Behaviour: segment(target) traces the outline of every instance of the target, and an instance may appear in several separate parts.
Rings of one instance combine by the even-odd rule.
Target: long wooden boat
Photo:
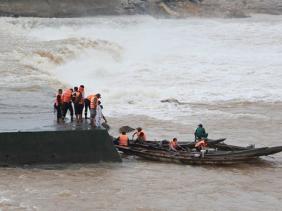
[[[131,146],[137,146],[146,148],[147,147],[152,149],[155,148],[155,149],[162,148],[168,148],[168,142],[156,141],[149,141],[139,142],[135,142],[131,140],[130,143]],[[227,139],[223,138],[220,138],[222,139],[207,139],[207,142],[209,146],[215,146],[215,145],[223,142]],[[180,142],[178,143],[181,147],[186,148],[194,148],[196,143],[194,142]]]
[[[202,157],[200,152],[185,153],[181,153],[168,151],[159,151],[146,149],[142,148],[132,147],[117,146],[118,150],[123,152],[126,154],[131,155],[135,155],[145,159],[164,162],[183,164],[196,165],[212,164],[221,165],[241,163],[247,163],[257,161],[258,159],[257,157],[239,156],[206,156]]]
[[[282,146],[274,147],[265,147],[245,150],[237,151],[207,151],[204,155],[200,152],[185,152],[181,151],[177,152],[170,151],[163,149],[164,150],[158,149],[158,150],[141,147],[135,146],[127,147],[121,146],[117,146],[118,150],[130,155],[135,155],[146,159],[165,162],[181,163],[186,164],[223,164],[246,163],[252,162],[262,156],[273,154],[277,153],[282,151]]]

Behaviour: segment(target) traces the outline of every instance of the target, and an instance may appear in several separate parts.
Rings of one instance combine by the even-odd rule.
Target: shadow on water
[[[48,164],[40,164],[22,165],[23,166],[17,165],[9,165],[1,166],[0,168],[14,169],[31,170],[63,170],[61,171],[68,170],[79,170],[83,168],[94,169],[114,169],[119,168],[121,164],[120,163],[116,163],[106,162],[108,163],[102,162],[98,162],[100,163],[68,163]]]

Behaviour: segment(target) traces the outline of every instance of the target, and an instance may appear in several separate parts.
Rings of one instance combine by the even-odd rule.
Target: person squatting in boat
[[[195,137],[195,142],[198,140],[207,138],[208,137],[208,133],[206,133],[205,129],[202,124],[199,124],[197,129],[196,129],[194,133]]]
[[[200,139],[196,142],[195,147],[198,151],[204,150],[207,146],[208,148],[208,144],[205,139]]]
[[[122,131],[118,138],[115,139],[114,142],[115,145],[126,146],[130,145],[129,144],[129,139],[125,131]]]
[[[172,138],[174,139],[170,141],[169,144],[169,150],[173,151],[177,151],[181,148],[180,147],[177,142],[177,138]]]
[[[147,140],[146,134],[142,128],[140,127],[136,128],[136,131],[133,133],[132,138],[134,141],[134,136],[137,135],[137,137],[135,141],[139,142],[143,142]]]

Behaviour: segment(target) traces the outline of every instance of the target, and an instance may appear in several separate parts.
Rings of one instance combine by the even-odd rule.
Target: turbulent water
[[[150,139],[168,139],[176,135],[181,141],[192,140],[193,130],[199,122],[203,123],[212,138],[226,137],[229,143],[241,145],[255,144],[259,146],[272,145],[281,145],[282,107],[282,17],[278,16],[255,15],[251,18],[239,19],[208,19],[200,18],[178,19],[157,19],[147,16],[103,17],[70,19],[0,18],[0,74],[1,78],[0,85],[0,131],[34,130],[53,129],[54,121],[52,106],[56,89],[85,84],[87,94],[101,92],[104,111],[112,127],[111,134],[116,135],[118,127],[123,125],[140,126],[145,128]],[[124,164],[71,165],[0,169],[0,209],[7,210],[193,210],[279,210],[282,198],[281,190],[282,160],[281,153],[257,166],[245,165],[226,168],[182,166],[145,162],[131,158],[124,158]]]

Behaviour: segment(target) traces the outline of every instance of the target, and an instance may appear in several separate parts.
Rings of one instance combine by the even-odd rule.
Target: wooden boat
[[[223,142],[227,139],[223,138],[220,138],[222,139],[207,139],[208,145],[209,148],[213,148],[218,150],[221,151],[240,151],[254,149],[258,149],[251,145],[246,147],[233,145],[227,144]],[[167,149],[168,151],[168,143],[162,144],[162,142],[160,141],[156,141],[136,142],[131,141],[130,144],[132,146],[136,146],[150,149],[161,150]],[[189,150],[195,148],[195,142],[179,142],[179,145],[184,148]],[[280,149],[278,148],[277,148],[278,150]]]
[[[168,148],[168,142],[160,141],[152,141],[138,142],[134,142],[132,139],[130,142],[131,147],[132,146],[137,146],[146,148],[147,147],[152,149],[155,148],[155,149],[162,148]],[[217,144],[221,143],[227,139],[223,138],[220,138],[222,139],[207,139],[207,142],[209,146],[215,146]],[[184,148],[194,148],[195,146],[195,142],[178,142],[179,145]]]
[[[118,150],[121,151],[126,154],[131,155],[135,155],[145,159],[164,162],[183,164],[197,165],[212,164],[222,165],[231,164],[251,162],[258,160],[258,158],[256,157],[234,156],[206,156],[202,157],[200,152],[183,153],[168,151],[158,151],[135,147],[131,147],[117,146]]]
[[[135,146],[126,147],[122,146],[116,146],[119,150],[126,154],[131,155],[135,155],[146,159],[165,162],[169,162],[187,164],[228,164],[252,162],[256,160],[261,156],[263,156],[277,153],[282,151],[282,146],[276,147],[265,147],[245,150],[237,151],[208,151],[203,154],[200,152],[188,152],[178,151],[180,152],[169,151],[165,149],[157,149],[159,150]]]

